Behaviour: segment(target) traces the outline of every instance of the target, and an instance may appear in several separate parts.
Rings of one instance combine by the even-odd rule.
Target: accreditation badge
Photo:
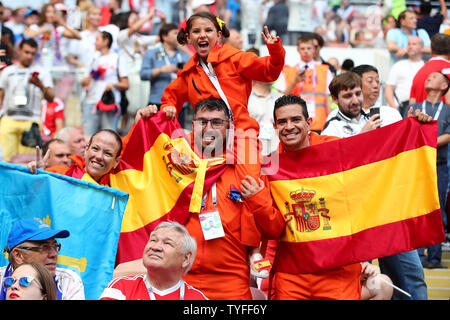
[[[24,87],[22,90],[16,90],[14,97],[14,105],[17,106],[23,106],[27,105],[28,100],[27,97],[26,92]]]
[[[220,217],[219,213],[216,209],[216,211],[211,211],[199,213],[199,217],[201,226],[205,240],[209,240],[219,238],[225,236],[222,223]]]
[[[14,104],[17,106],[23,106],[27,105],[27,97],[22,95],[18,95],[14,97]]]

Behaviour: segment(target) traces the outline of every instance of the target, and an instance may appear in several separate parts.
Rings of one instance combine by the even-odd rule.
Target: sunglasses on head
[[[36,278],[29,276],[26,277],[22,277],[17,279],[13,277],[5,277],[3,281],[3,285],[5,288],[9,288],[10,287],[18,280],[21,287],[29,287],[32,281]]]

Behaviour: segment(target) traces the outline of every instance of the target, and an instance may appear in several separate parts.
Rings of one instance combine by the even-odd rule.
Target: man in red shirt
[[[41,112],[42,122],[42,132],[45,137],[52,137],[58,133],[64,126],[64,121],[65,117],[64,110],[64,104],[62,100],[56,97],[52,102],[46,101],[48,100],[43,100],[41,104],[42,108]]]
[[[154,229],[144,250],[143,257],[143,264],[146,269],[146,273],[133,276],[128,276],[116,278],[111,281],[105,289],[99,300],[207,300],[203,293],[183,281],[181,277],[190,269],[194,260],[196,252],[196,241],[190,236],[185,227],[176,222],[163,222]]]
[[[418,71],[413,80],[412,86],[411,88],[409,104],[421,103],[426,100],[427,94],[425,87],[425,82],[429,75],[434,72],[440,72],[448,76],[450,75],[450,35],[439,33],[433,36],[431,40],[431,52],[432,58],[424,64],[424,66]],[[446,104],[450,104],[450,90],[446,95],[442,97],[442,101]]]

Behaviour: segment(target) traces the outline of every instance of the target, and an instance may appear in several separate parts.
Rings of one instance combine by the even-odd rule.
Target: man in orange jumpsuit
[[[244,205],[238,191],[234,192],[245,174],[241,170],[245,167],[227,163],[227,168],[204,198],[201,213],[191,213],[189,218],[185,225],[191,236],[195,238],[197,243],[197,253],[193,265],[187,274],[183,276],[184,280],[203,292],[208,299],[215,300],[251,300],[249,256],[260,245],[261,235],[257,227],[253,216]],[[230,114],[226,105],[223,100],[216,98],[210,98],[196,104],[193,122],[193,132],[190,137],[192,146],[196,153],[205,158],[213,158],[226,157],[226,141],[228,134],[227,130],[230,126]],[[121,275],[129,275],[142,273],[143,268],[142,259],[122,263],[115,270],[114,277]],[[151,115],[157,113],[157,108],[149,106],[147,110]]]
[[[333,270],[304,274],[275,271],[274,279],[272,284],[274,288],[274,295],[272,299],[282,300],[293,299],[322,299],[361,300],[362,282],[376,273],[373,266],[368,264],[355,263]],[[308,115],[307,107],[304,100],[296,96],[288,95],[280,98],[275,102],[274,113],[274,125],[278,132],[280,140],[279,152],[293,152],[309,146],[340,139],[336,137],[322,136],[310,131],[312,120]],[[242,193],[247,207],[254,213],[256,221],[263,231],[264,236],[270,239],[279,239],[286,226],[286,222],[279,210],[272,204],[272,200],[268,186],[268,180],[256,182],[251,176],[247,180],[243,180],[241,185]],[[388,289],[385,298],[389,299],[393,291]],[[277,255],[274,264],[276,270],[277,261],[283,258]]]

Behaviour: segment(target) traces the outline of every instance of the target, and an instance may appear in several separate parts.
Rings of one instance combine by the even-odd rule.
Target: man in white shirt
[[[34,149],[30,148],[26,148],[21,145],[21,137],[23,132],[29,130],[33,122],[41,124],[41,100],[44,99],[52,103],[54,97],[54,93],[52,80],[48,71],[32,63],[37,53],[38,45],[34,39],[26,39],[21,42],[17,51],[18,55],[18,62],[3,69],[0,76],[0,115],[3,115],[0,127],[0,142],[4,155],[4,160],[8,162],[13,155],[21,153],[33,153]]]
[[[129,87],[127,66],[124,59],[119,59],[119,55],[111,51],[111,46],[113,41],[112,36],[109,32],[103,31],[97,35],[95,44],[97,52],[100,52],[100,56],[94,59],[87,73],[81,84],[88,89],[82,110],[82,120],[84,128],[84,134],[89,136],[101,129],[108,129],[117,130],[117,122],[120,115],[120,91],[125,91]],[[101,102],[103,94],[107,92],[111,92],[113,96],[110,102]]]
[[[408,59],[403,59],[395,63],[391,68],[388,77],[385,89],[385,93],[386,99],[390,107],[399,110],[400,114],[404,117],[406,116],[407,108],[409,105],[409,97],[413,79],[418,70],[425,64],[422,58],[423,43],[422,38],[415,36],[409,38],[407,47]]]
[[[337,132],[346,134],[343,136],[351,136],[363,132],[374,129],[380,126],[386,126],[402,119],[402,117],[396,109],[386,106],[382,106],[377,103],[380,91],[380,85],[378,71],[376,68],[370,65],[361,65],[352,69],[352,71],[361,77],[361,87],[362,98],[360,115],[351,117],[342,112],[342,108],[340,106],[339,110],[333,110],[329,115],[322,134],[327,135],[336,135]],[[379,109],[379,116],[370,116],[370,109],[374,107]],[[348,122],[349,129],[346,130],[342,124],[342,120]],[[339,105],[336,95],[333,99]],[[346,118],[341,116],[343,115],[348,117]],[[366,124],[365,130],[362,130]],[[360,130],[358,133],[358,126]]]
[[[61,244],[57,243],[55,238],[67,238],[71,234],[66,230],[55,230],[50,228],[48,224],[37,218],[31,218],[16,221],[11,228],[5,248],[4,252],[8,253],[9,265],[0,268],[0,300],[5,300],[6,290],[3,286],[3,278],[11,275],[15,267],[24,262],[29,262],[33,261],[41,264],[47,268],[47,269],[54,278],[57,291],[57,300],[85,300],[84,286],[79,275],[69,269],[57,267],[57,259]]]
[[[368,65],[359,65],[351,70],[361,76],[362,82],[363,103],[362,107],[362,111],[367,114],[369,114],[371,108],[376,107],[380,107],[380,112],[381,126],[385,126],[393,123],[403,119],[399,112],[395,109],[388,106],[383,106],[379,104],[378,100],[380,93],[380,89],[381,89],[378,71],[374,66]]]
[[[343,138],[352,136],[364,132],[372,130],[379,126],[382,123],[378,116],[374,116],[367,120],[368,115],[362,110],[364,96],[363,96],[361,76],[353,72],[346,72],[335,77],[332,81],[329,87],[333,101],[338,105],[339,109],[330,116],[326,123],[321,135],[334,136]]]

